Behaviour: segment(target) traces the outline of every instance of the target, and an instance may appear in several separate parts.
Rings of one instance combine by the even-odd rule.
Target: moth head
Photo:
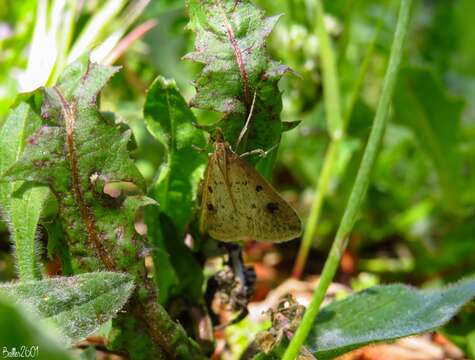
[[[223,156],[226,152],[226,150],[230,150],[230,146],[229,143],[224,140],[224,137],[223,132],[221,128],[216,128],[215,133],[214,131],[214,136],[211,137],[214,142],[214,148],[216,152],[224,153],[223,154]]]
[[[224,137],[223,130],[219,127],[215,129],[214,133],[211,137],[212,140],[217,143],[224,143]]]

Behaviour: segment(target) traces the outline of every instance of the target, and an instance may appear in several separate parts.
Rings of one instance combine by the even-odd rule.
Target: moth
[[[211,237],[226,242],[233,242],[250,239],[266,242],[282,242],[294,239],[301,235],[301,221],[295,210],[282,198],[267,180],[263,177],[250,165],[231,149],[230,145],[223,139],[222,134],[218,132],[214,144],[214,150],[209,156],[209,160],[202,187],[201,217],[201,232],[208,232]]]

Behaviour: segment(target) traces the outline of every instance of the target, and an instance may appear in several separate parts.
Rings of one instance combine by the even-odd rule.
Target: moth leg
[[[200,153],[206,152],[207,150],[206,148],[202,148],[197,146],[198,145],[191,144],[191,147],[196,151]]]
[[[246,156],[257,155],[261,157],[265,157],[276,148],[278,144],[275,144],[275,145],[266,151],[265,151],[262,149],[255,149],[244,153],[239,155],[241,158]]]
[[[235,149],[237,150],[238,147],[240,143],[244,137],[247,132],[250,121],[253,113],[256,97],[257,92],[254,92],[254,94],[250,110],[244,126],[239,135],[238,139],[236,143]]]

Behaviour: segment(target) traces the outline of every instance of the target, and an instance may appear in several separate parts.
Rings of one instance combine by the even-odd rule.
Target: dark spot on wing
[[[254,204],[251,204],[251,208],[255,209],[256,208],[256,204],[252,203]]]
[[[210,186],[208,186],[208,191],[211,193],[213,193],[213,188]]]
[[[268,204],[267,202],[266,208],[269,213],[274,214],[279,210],[279,206],[278,203],[273,202],[269,202]]]
[[[257,193],[258,192],[259,192],[263,190],[263,187],[261,185],[257,185],[255,189]]]
[[[210,203],[207,204],[207,208],[209,211],[213,211],[215,209],[213,205]]]

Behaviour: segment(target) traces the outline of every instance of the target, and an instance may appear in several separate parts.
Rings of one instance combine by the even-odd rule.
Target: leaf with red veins
[[[193,83],[197,92],[190,104],[198,108],[225,113],[223,119],[209,129],[213,132],[216,127],[222,128],[226,140],[234,145],[251,110],[254,96],[256,97],[248,133],[240,152],[252,150],[257,148],[268,149],[279,142],[282,130],[280,115],[282,107],[281,94],[276,83],[289,68],[275,62],[269,57],[266,47],[266,40],[280,17],[280,15],[265,18],[264,13],[247,0],[238,1],[232,0],[188,0],[188,6],[190,19],[189,28],[196,34],[194,51],[183,57],[204,65],[201,72]]]
[[[81,270],[92,270],[105,267],[110,270],[126,269],[136,263],[141,251],[139,244],[140,237],[134,230],[134,215],[137,208],[148,203],[149,199],[142,196],[112,198],[103,192],[105,185],[114,182],[122,182],[133,183],[143,194],[145,190],[145,181],[129,156],[127,148],[131,134],[130,130],[123,132],[121,126],[113,123],[102,116],[98,108],[97,99],[100,91],[110,78],[118,69],[88,62],[88,58],[84,57],[65,69],[56,86],[44,90],[44,101],[41,109],[43,125],[31,135],[20,159],[9,168],[3,176],[7,181],[22,180],[36,184],[44,184],[50,187],[59,202],[59,213],[69,240],[70,249]]]

